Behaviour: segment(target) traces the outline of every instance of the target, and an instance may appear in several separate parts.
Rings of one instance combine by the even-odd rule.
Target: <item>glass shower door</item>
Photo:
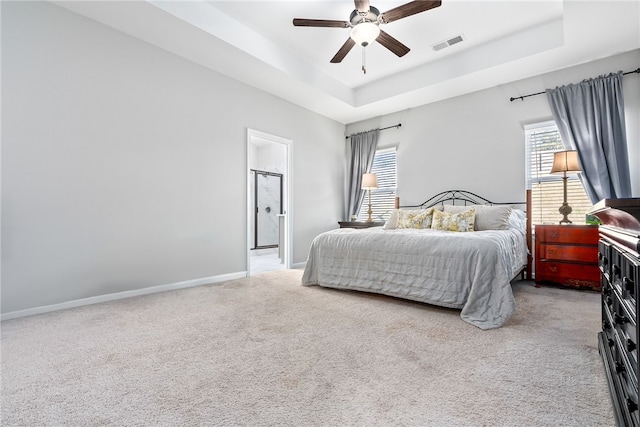
[[[255,192],[255,249],[278,247],[279,241],[279,219],[278,215],[282,213],[282,194],[283,186],[282,182],[283,174],[261,171],[255,171],[255,180],[254,184]]]

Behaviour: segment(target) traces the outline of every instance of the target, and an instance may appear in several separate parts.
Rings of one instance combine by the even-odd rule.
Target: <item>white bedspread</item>
[[[515,229],[497,231],[451,232],[426,229],[404,229],[386,230],[380,227],[365,229],[338,229],[319,234],[312,243],[301,284],[378,293],[453,308],[461,309],[461,319],[482,329],[500,328],[510,317],[516,308],[510,281],[526,263],[527,255],[526,239],[524,233]]]

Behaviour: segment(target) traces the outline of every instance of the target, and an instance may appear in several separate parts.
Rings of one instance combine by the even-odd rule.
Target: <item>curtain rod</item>
[[[512,102],[517,99],[524,100],[524,98],[544,94],[546,93],[546,91],[542,91],[542,92],[535,93],[521,96],[517,97],[512,97],[510,98],[510,102]],[[640,75],[640,68],[637,69],[632,71],[622,73],[624,74],[622,75],[626,75],[634,73],[639,73]]]
[[[399,123],[396,125],[390,126],[383,128],[378,129],[380,130],[380,131],[389,129],[394,128],[398,128],[402,126],[401,123]],[[349,139],[351,137],[349,136],[345,136],[345,139]]]

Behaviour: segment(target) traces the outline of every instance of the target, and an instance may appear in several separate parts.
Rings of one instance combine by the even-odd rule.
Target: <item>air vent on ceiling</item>
[[[432,45],[432,47],[434,51],[438,51],[447,47],[451,46],[464,40],[463,35],[459,35],[438,43],[434,45]]]

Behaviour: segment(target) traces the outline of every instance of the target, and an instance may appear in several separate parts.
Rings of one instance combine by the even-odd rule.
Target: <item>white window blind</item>
[[[372,217],[374,221],[378,221],[387,220],[394,206],[396,194],[397,182],[396,147],[382,149],[376,150],[371,172],[377,175],[378,188],[371,191]],[[362,204],[359,209],[358,220],[363,221],[367,219],[368,204],[369,196],[367,191],[365,191],[365,196]]]
[[[562,217],[558,210],[563,202],[563,174],[551,174],[550,171],[553,164],[554,152],[566,150],[554,121],[525,126],[526,148],[526,168],[527,188],[531,190],[532,205],[531,210],[532,225],[545,223],[558,224]],[[568,218],[575,223],[585,223],[585,213],[591,209],[592,205],[576,173],[569,173],[567,183],[567,201],[573,210]]]

